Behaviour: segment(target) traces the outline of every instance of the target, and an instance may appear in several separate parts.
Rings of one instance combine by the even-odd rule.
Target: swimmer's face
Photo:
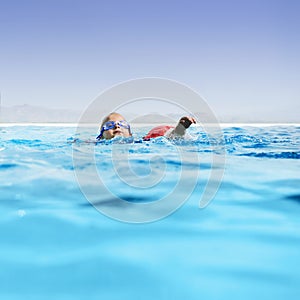
[[[131,135],[130,130],[119,125],[118,124],[119,121],[125,121],[124,117],[122,115],[118,114],[111,114],[107,120],[106,122],[112,121],[116,122],[116,124],[114,128],[107,130],[106,129],[103,133],[103,138],[106,139],[111,139],[117,136],[126,137],[130,137]]]

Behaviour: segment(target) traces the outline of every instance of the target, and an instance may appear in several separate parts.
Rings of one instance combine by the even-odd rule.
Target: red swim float
[[[152,138],[161,137],[159,136],[164,136],[169,129],[174,128],[174,126],[165,125],[162,125],[155,127],[149,131],[147,135],[144,137],[143,138],[144,140],[148,140]]]

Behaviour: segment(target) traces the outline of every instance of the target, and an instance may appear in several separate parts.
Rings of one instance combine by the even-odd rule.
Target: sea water
[[[222,129],[225,154],[221,181],[212,200],[203,208],[199,208],[199,202],[213,167],[209,157],[214,151],[201,127],[190,128],[192,139],[171,142],[163,138],[146,142],[141,139],[149,127],[136,128],[133,141],[124,143],[103,142],[94,144],[94,135],[87,130],[88,139],[76,135],[76,126],[19,126],[9,125],[0,127],[0,176],[1,183],[0,206],[0,299],[202,299],[297,299],[300,295],[300,167],[300,129],[299,125],[247,126],[227,126]],[[174,212],[155,221],[134,223],[120,221],[102,213],[82,190],[94,190],[99,185],[112,195],[97,193],[97,201],[109,208],[118,205],[110,199],[120,198],[131,204],[153,203],[170,194],[173,198],[187,197]],[[175,194],[174,189],[179,181],[194,184],[195,188],[189,195],[184,195],[185,187]],[[97,172],[95,182],[91,177],[91,148]],[[190,155],[197,152],[200,162],[192,160]],[[74,156],[77,152],[81,158],[74,167]],[[133,176],[126,176],[126,169],[131,169]],[[79,179],[79,174],[84,174],[85,182]],[[199,171],[195,180],[195,170]],[[115,159],[111,160],[113,152]]]

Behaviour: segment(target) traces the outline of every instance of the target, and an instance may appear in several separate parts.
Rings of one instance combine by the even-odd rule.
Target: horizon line
[[[300,126],[300,123],[290,122],[280,122],[276,123],[272,122],[220,122],[216,124],[219,124],[221,127],[244,126],[264,127],[271,126]],[[81,124],[77,123],[71,122],[14,122],[9,122],[1,123],[0,121],[0,126],[6,127],[17,126],[39,126],[60,127],[58,126],[65,127],[75,127]],[[158,123],[139,123],[132,122],[131,124],[136,124],[134,125],[140,127],[143,126],[157,126]],[[99,126],[99,123],[84,123],[83,126]],[[193,124],[193,126],[200,126],[203,124],[199,123],[197,124]],[[160,124],[169,124],[167,123],[159,123]],[[216,123],[209,123],[211,124],[215,124]]]

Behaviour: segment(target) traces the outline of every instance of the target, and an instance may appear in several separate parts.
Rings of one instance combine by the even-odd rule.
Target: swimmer
[[[124,137],[126,138],[132,136],[131,129],[129,124],[121,114],[114,112],[104,118],[101,124],[100,129],[100,134],[95,138],[99,140],[102,139],[111,139],[118,136]],[[160,136],[164,136],[170,138],[184,137],[187,129],[192,125],[190,124],[196,124],[196,120],[192,117],[185,116],[181,118],[176,126],[163,125],[155,127],[149,131],[147,135],[142,140],[150,140],[151,138],[155,138]]]
[[[114,112],[113,112],[104,118],[101,124],[100,129],[100,133],[97,137],[96,139],[100,140],[101,139],[108,139],[108,140],[118,136],[124,137],[126,138],[132,136],[131,131],[130,125],[129,124],[121,114]]]

